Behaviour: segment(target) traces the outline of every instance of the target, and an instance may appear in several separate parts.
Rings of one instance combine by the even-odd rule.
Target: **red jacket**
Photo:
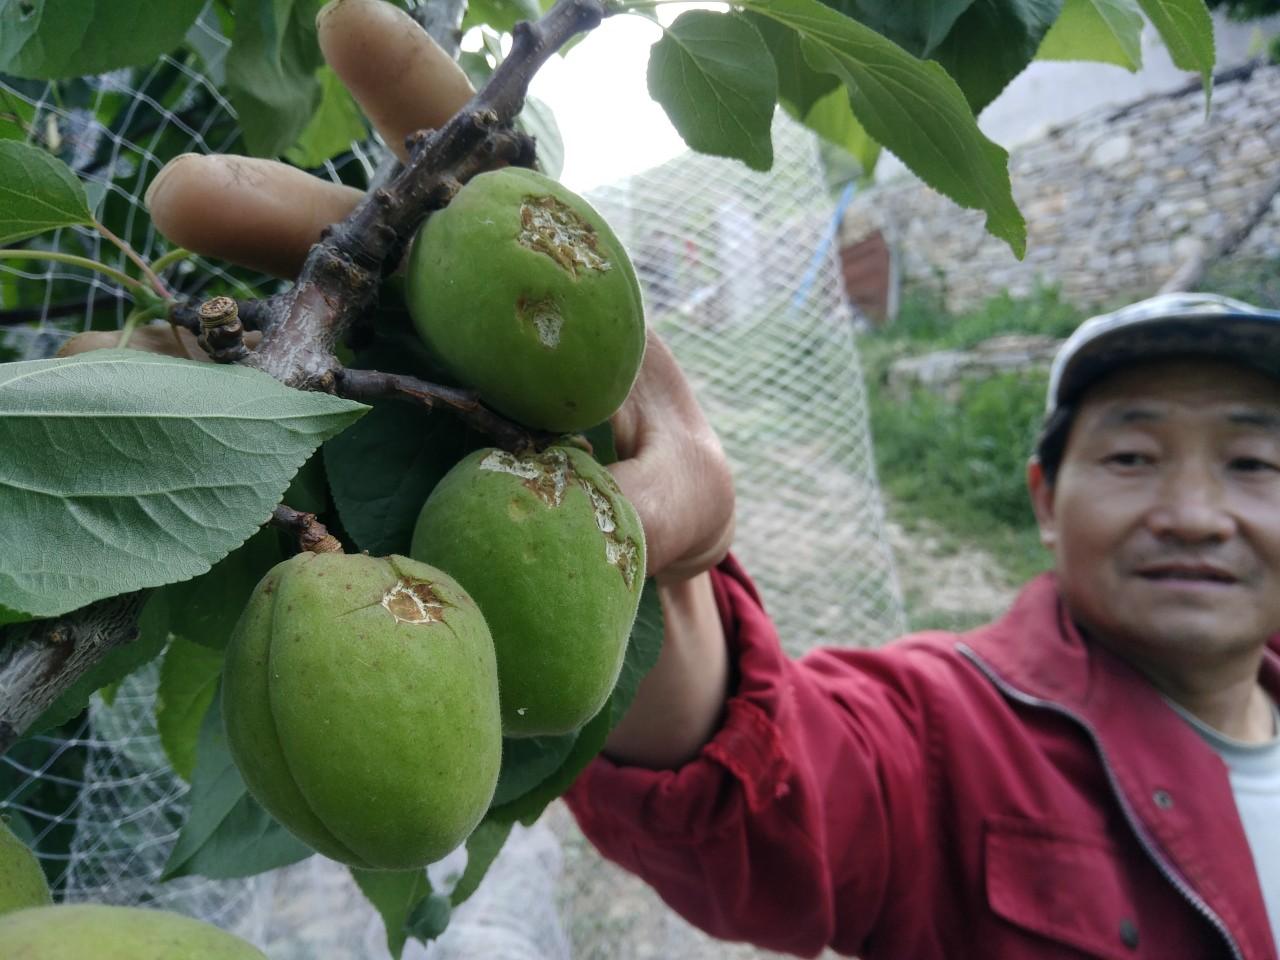
[[[1266,911],[1223,762],[1143,677],[1116,657],[1085,643],[1064,614],[1051,574],[1033,580],[999,622],[965,635],[935,632],[911,636],[878,650],[821,649],[796,662],[786,659],[750,580],[731,558],[712,575],[738,678],[722,727],[697,758],[674,772],[621,767],[599,757],[582,775],[567,799],[586,835],[605,855],[651,883],[676,911],[714,935],[813,957],[826,946],[869,960],[1115,958],[1277,960]],[[1267,652],[1262,682],[1280,695],[1279,636]]]

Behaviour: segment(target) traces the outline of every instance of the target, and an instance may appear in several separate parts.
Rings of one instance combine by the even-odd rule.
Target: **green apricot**
[[[247,942],[212,925],[185,916],[153,909],[91,904],[71,904],[24,909],[0,916],[0,956],[10,960],[183,960],[267,960],[264,954]]]
[[[45,876],[34,853],[0,819],[0,913],[49,904],[52,900]]]
[[[510,167],[477,175],[423,225],[412,246],[407,273],[407,300],[416,328],[430,350],[459,381],[476,390],[487,405],[524,425],[554,432],[579,431],[603,422],[623,403],[635,379],[645,350],[645,326],[640,289],[626,250],[601,216],[583,199],[547,177],[527,169]]]
[[[461,843],[480,821],[493,795],[501,760],[501,728],[494,646],[481,612],[466,591],[443,572],[405,557],[301,553],[277,565],[259,582],[231,635],[221,691],[229,750],[252,795],[290,831],[328,857],[358,868],[412,870],[438,859]]]
[[[617,680],[638,606],[645,570],[645,547],[639,518],[607,471],[582,450],[555,445],[540,454],[514,455],[492,448],[474,452],[459,462],[439,483],[422,508],[414,532],[410,554],[448,571],[473,595],[490,627],[496,647],[504,733],[515,737],[562,734],[578,729],[602,708]]]

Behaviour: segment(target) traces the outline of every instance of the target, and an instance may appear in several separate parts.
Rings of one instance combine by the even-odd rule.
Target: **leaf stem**
[[[157,276],[174,263],[190,258],[194,255],[192,252],[183,248],[175,248],[154,261],[151,265],[151,268]]]
[[[65,263],[96,271],[110,277],[135,292],[140,291],[148,292],[144,284],[122,272],[97,261],[87,258],[55,251],[16,249],[0,249],[0,259],[25,259],[48,260]]]
[[[94,219],[91,223],[99,233],[119,248],[125,255],[129,259],[135,263],[151,285],[152,289],[160,296],[166,300],[174,300],[173,296],[153,269],[129,244],[110,230],[102,223]]]
[[[148,305],[135,308],[126,318],[122,328],[122,332],[117,347],[122,349],[126,347],[135,329],[139,323],[151,320],[159,316],[164,316],[167,312],[167,303],[153,303]]]

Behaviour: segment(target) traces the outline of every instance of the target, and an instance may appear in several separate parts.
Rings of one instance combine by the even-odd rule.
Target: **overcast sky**
[[[650,47],[661,35],[660,28],[638,16],[626,15],[608,19],[563,57],[553,57],[534,78],[529,92],[552,106],[565,143],[565,164],[560,180],[579,193],[659,164],[686,149],[660,107],[648,97],[646,71]]]

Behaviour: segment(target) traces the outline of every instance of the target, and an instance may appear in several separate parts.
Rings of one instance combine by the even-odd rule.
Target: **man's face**
[[[1161,360],[1113,374],[1086,390],[1071,430],[1056,482],[1050,488],[1034,462],[1028,475],[1043,542],[1054,551],[1060,590],[1075,620],[1110,647],[1149,663],[1210,662],[1223,656],[1258,649],[1280,629],[1280,383],[1246,368],[1221,361]]]

